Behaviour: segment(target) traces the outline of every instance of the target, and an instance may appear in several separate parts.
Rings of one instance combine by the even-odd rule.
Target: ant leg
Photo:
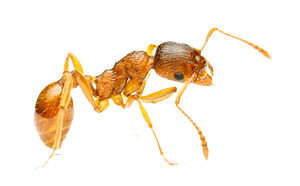
[[[150,71],[147,76],[143,82],[141,87],[140,88],[136,93],[136,95],[140,96],[141,95],[142,95],[145,88],[146,83],[150,76]]]
[[[171,87],[169,88],[163,89],[154,93],[144,96],[137,95],[132,95],[128,97],[126,103],[121,106],[124,108],[129,108],[133,102],[134,101],[138,99],[143,102],[146,103],[156,103],[164,100],[172,96],[172,94],[176,92],[177,90],[177,88],[175,87]]]
[[[97,99],[96,101],[94,100],[93,95],[92,89],[89,87],[92,87],[93,86],[89,84],[87,80],[87,77],[83,76],[79,71],[76,70],[74,71],[73,72],[77,82],[80,86],[84,94],[88,100],[92,105],[93,106],[95,111],[99,113],[105,110],[109,105],[108,99],[102,100]]]
[[[84,78],[83,70],[81,64],[77,58],[73,53],[69,53],[65,63],[64,68],[65,71],[68,70],[68,59],[71,58],[71,60],[75,69],[73,72],[78,84],[79,84],[83,92],[88,100],[92,105],[95,109],[96,107],[96,105],[94,99],[92,95],[92,90],[90,90],[90,86],[89,86],[87,81],[85,77]]]
[[[153,63],[154,63],[153,57],[151,57],[148,62],[146,67],[146,71],[147,73],[142,81],[141,80],[133,79],[129,79],[123,92],[123,95],[127,97],[136,92],[136,95],[141,96],[143,92],[147,81],[150,75],[150,71],[153,67]]]
[[[130,115],[129,114],[128,110],[126,107],[126,111],[130,121],[131,127],[131,129],[136,138],[139,138],[141,136],[139,134],[135,132],[131,119]]]
[[[154,56],[153,53],[154,49],[155,49],[159,46],[157,45],[150,44],[147,49],[146,53],[150,56]]]
[[[255,49],[259,51],[261,53],[266,57],[270,59],[271,59],[270,54],[269,56],[268,52],[261,48],[256,45],[255,45],[252,43],[237,37],[229,34],[222,31],[217,28],[212,28],[209,32],[207,36],[206,40],[200,51],[201,54],[201,52],[207,43],[209,39],[213,32],[217,31],[217,30],[222,33],[226,35],[241,41],[245,43],[246,43],[251,46]],[[198,51],[199,53],[199,50]]]
[[[92,82],[93,78],[90,76],[84,76],[82,67],[79,61],[76,56],[72,53],[70,53],[69,52],[68,57],[72,59],[72,62],[75,69],[75,70],[71,72],[73,73],[77,83],[81,88],[84,94],[88,100],[92,105],[93,106],[95,111],[99,113],[106,109],[108,106],[108,100],[101,100],[101,101],[97,99],[96,103],[93,97],[93,89]],[[68,61],[67,59],[64,67],[66,71],[67,68],[68,70],[68,64],[67,66]]]
[[[169,88],[163,89],[157,92],[144,96],[140,96],[140,100],[145,103],[156,103],[164,100],[172,96],[177,90],[177,88],[175,87],[171,87]]]
[[[110,98],[112,99],[115,104],[119,106],[123,106],[123,103],[127,101],[127,97],[123,96],[123,95],[124,94],[120,93],[116,95],[114,95],[112,94]],[[135,131],[133,127],[131,118],[129,112],[128,114],[131,125],[133,131],[136,136],[138,137],[138,136]]]
[[[58,109],[58,113],[55,118],[53,126],[56,126],[56,131],[52,138],[45,142],[45,143],[49,143],[53,142],[53,144],[51,147],[53,150],[49,158],[43,166],[40,167],[44,167],[54,155],[55,150],[59,149],[61,146],[63,138],[63,133],[64,127],[63,129],[64,122],[64,118],[66,115],[66,111],[70,106],[72,107],[71,103],[71,99],[70,92],[72,88],[74,78],[73,80],[72,72],[71,74],[70,71],[67,75],[65,72],[65,76],[67,76],[67,79],[64,84],[61,94],[59,103],[56,109]],[[42,119],[37,122],[43,122]],[[67,128],[71,127],[69,126],[65,127]],[[67,115],[69,114],[68,112]]]
[[[84,74],[81,64],[78,59],[73,53],[70,53],[69,52],[68,57],[72,59],[72,61],[74,68],[82,74]]]
[[[129,95],[128,101],[127,103],[123,105],[123,108],[131,107],[130,106],[134,100],[137,100],[139,104],[140,108],[141,111],[145,120],[152,131],[154,135],[158,145],[160,152],[160,153],[163,157],[166,162],[170,165],[177,165],[177,163],[170,163],[166,158],[164,155],[158,140],[156,135],[153,129],[153,126],[147,113],[141,102],[141,99],[136,95],[131,95],[130,97]],[[165,95],[172,94],[177,91],[176,90],[176,88],[174,86],[173,89],[171,87],[172,90],[167,93],[166,91]],[[161,94],[158,99],[160,99],[160,101],[162,101]],[[165,96],[165,99],[169,97],[171,96],[169,96]],[[175,89],[175,91],[174,91],[174,87]],[[147,97],[146,95],[145,97]]]
[[[127,100],[128,100],[128,96],[132,95],[134,93],[138,96],[142,95],[147,81],[150,75],[150,69],[152,69],[153,63],[154,62],[153,57],[150,57],[146,67],[146,72],[148,72],[145,77],[143,81],[132,78],[131,80],[130,78],[128,82],[127,82],[123,92],[115,95],[113,94],[112,93],[111,98],[116,105],[121,106],[125,109],[126,105],[131,105],[134,100],[135,99],[131,99],[130,104],[129,103]],[[133,130],[136,135],[137,136],[138,136],[135,132],[133,128],[132,126],[132,128]],[[92,78],[95,79],[97,78]],[[127,104],[124,104],[125,103]]]
[[[203,153],[205,157],[206,161],[208,158],[208,153],[209,151],[207,145],[207,141],[206,143],[205,138],[201,131],[193,120],[177,105],[180,103],[180,99],[187,86],[192,82],[193,82],[195,77],[196,77],[196,73],[194,73],[191,78],[187,81],[179,92],[176,99],[175,103],[178,109],[190,120],[198,132],[198,133],[200,136],[201,142],[202,140]]]
[[[162,101],[168,98],[174,93],[177,91],[176,87],[172,87],[170,88],[164,89],[154,93],[144,96],[133,95],[129,96],[127,101],[126,104],[123,104],[123,108],[127,108],[130,107],[134,100],[137,100],[139,104],[141,112],[142,112],[144,118],[148,125],[151,129],[155,137],[161,154],[165,160],[167,162],[171,165],[178,165],[175,163],[170,163],[166,158],[163,153],[156,135],[153,129],[153,126],[147,113],[141,102],[152,103],[156,103],[160,101]]]
[[[66,154],[60,153],[55,153],[54,156],[68,156]],[[47,154],[45,155],[46,157],[50,155],[51,154]]]
[[[159,91],[155,93],[150,94],[146,96],[140,96],[140,100],[145,103],[156,103],[164,100],[170,97],[174,93],[178,90],[177,89],[176,87],[173,87],[165,89]],[[125,108],[130,107],[130,106],[135,99],[131,99],[131,98],[125,103],[123,108]],[[145,88],[142,85],[141,89]],[[145,85],[145,81],[144,80],[143,85]],[[138,91],[136,95],[139,96]],[[142,91],[141,92],[142,94]]]

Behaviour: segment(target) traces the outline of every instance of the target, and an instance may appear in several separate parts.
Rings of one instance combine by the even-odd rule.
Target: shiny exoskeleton
[[[133,101],[137,101],[144,118],[156,138],[160,153],[171,166],[177,163],[171,163],[165,158],[148,115],[141,102],[150,103],[155,103],[165,100],[177,91],[176,87],[167,88],[145,96],[142,95],[151,69],[154,69],[157,74],[162,77],[170,80],[185,83],[178,94],[175,103],[178,108],[192,123],[200,136],[202,142],[203,152],[206,159],[208,158],[208,149],[206,140],[201,131],[191,118],[179,107],[180,99],[184,91],[189,84],[193,83],[204,86],[208,86],[212,85],[213,69],[211,65],[201,54],[201,52],[208,41],[212,33],[217,30],[226,35],[247,43],[267,57],[270,58],[269,54],[264,50],[256,45],[226,33],[216,28],[210,30],[203,46],[200,50],[181,43],[171,42],[165,42],[157,46],[157,45],[150,44],[146,52],[142,51],[135,51],[128,54],[114,65],[112,69],[105,70],[101,75],[93,77],[88,75],[84,75],[82,67],[78,59],[73,53],[69,53],[65,62],[63,76],[59,81],[49,84],[40,94],[36,103],[34,117],[35,125],[41,139],[45,145],[53,149],[52,153],[47,161],[43,166],[53,157],[55,150],[61,148],[62,143],[68,133],[74,114],[73,101],[70,95],[71,89],[80,86],[84,94],[93,107],[96,112],[101,112],[107,108],[109,104],[109,99],[112,99],[115,104],[126,108],[130,107]],[[75,70],[69,72],[69,58],[71,58]]]

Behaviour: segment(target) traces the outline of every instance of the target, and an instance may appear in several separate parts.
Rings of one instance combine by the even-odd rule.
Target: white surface
[[[300,107],[299,88],[299,29],[298,25],[299,11],[295,1],[276,2],[272,1],[239,1],[211,1],[205,3],[196,1],[165,2],[161,1],[121,1],[115,2],[101,1],[53,1],[46,3],[42,1],[0,1],[0,35],[1,87],[0,162],[0,185],[166,185],[299,185],[300,161],[299,142]],[[209,150],[209,161],[204,160],[200,139],[192,124],[177,109],[174,103],[176,95],[156,105],[144,104],[151,119],[165,155],[172,162],[176,162],[180,166],[169,166],[160,155],[154,138],[143,118],[136,103],[128,110],[133,126],[139,137],[134,136],[127,112],[111,103],[110,108],[101,114],[95,113],[79,88],[72,90],[75,108],[75,115],[71,129],[60,151],[56,151],[62,156],[56,156],[42,169],[34,170],[46,161],[51,152],[40,140],[33,123],[33,113],[36,99],[43,88],[50,83],[60,79],[65,58],[68,52],[74,52],[82,63],[85,74],[98,75],[106,69],[112,68],[114,63],[130,52],[136,50],[145,50],[149,44],[159,44],[165,41],[173,41],[186,43],[194,47],[201,48],[209,30],[216,26],[226,32],[254,43],[268,51],[273,60],[268,59],[248,45],[217,32],[213,34],[202,54],[210,61],[215,71],[213,82],[218,86],[205,87],[189,85],[181,100],[181,106],[198,125],[207,139]],[[179,89],[184,85],[159,78],[153,70],[145,91],[149,93],[168,87],[175,86]]]

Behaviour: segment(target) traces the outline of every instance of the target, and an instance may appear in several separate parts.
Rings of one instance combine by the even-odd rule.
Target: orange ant
[[[112,99],[115,104],[126,108],[130,107],[133,101],[137,101],[144,118],[148,125],[151,129],[155,137],[161,154],[165,160],[171,165],[176,165],[176,163],[170,163],[164,155],[159,143],[148,115],[141,102],[150,103],[156,103],[164,100],[168,98],[177,91],[176,87],[167,88],[145,96],[142,96],[150,70],[154,69],[157,74],[164,78],[175,81],[185,83],[178,94],[175,103],[177,107],[192,123],[200,136],[202,143],[204,157],[208,160],[208,147],[202,132],[191,118],[179,107],[180,99],[187,86],[191,83],[204,86],[208,86],[212,85],[213,69],[210,63],[200,54],[214,31],[217,31],[246,43],[259,51],[267,58],[271,59],[270,55],[264,50],[256,45],[244,40],[226,33],[215,27],[209,31],[205,42],[201,49],[193,48],[186,44],[171,42],[165,42],[159,45],[150,44],[146,52],[142,51],[135,51],[128,54],[114,65],[113,69],[105,70],[101,75],[94,77],[84,74],[82,67],[78,59],[73,53],[69,53],[64,65],[64,70],[62,78],[58,81],[50,84],[42,90],[37,100],[35,108],[34,119],[35,125],[41,139],[45,145],[53,149],[53,151],[49,158],[43,166],[54,156],[55,150],[61,148],[62,143],[68,133],[74,114],[73,101],[70,95],[71,89],[80,86],[84,94],[93,107],[96,112],[103,112],[109,105],[109,99]],[[75,70],[69,72],[69,58],[71,58]]]

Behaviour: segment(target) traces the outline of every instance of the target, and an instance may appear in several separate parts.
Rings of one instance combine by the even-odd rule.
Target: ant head
[[[212,84],[213,71],[212,67],[206,59],[202,56],[200,51],[185,44],[173,42],[165,42],[158,46],[154,58],[154,62],[153,67],[157,74],[162,77],[170,80],[185,83],[196,73],[195,79],[190,82],[200,85],[208,86]]]
[[[208,86],[212,85],[213,69],[213,68],[209,62],[202,56],[201,57],[204,63],[203,64],[202,68],[200,68],[198,72],[194,72],[197,73],[196,78],[193,83],[198,84],[196,85]]]

